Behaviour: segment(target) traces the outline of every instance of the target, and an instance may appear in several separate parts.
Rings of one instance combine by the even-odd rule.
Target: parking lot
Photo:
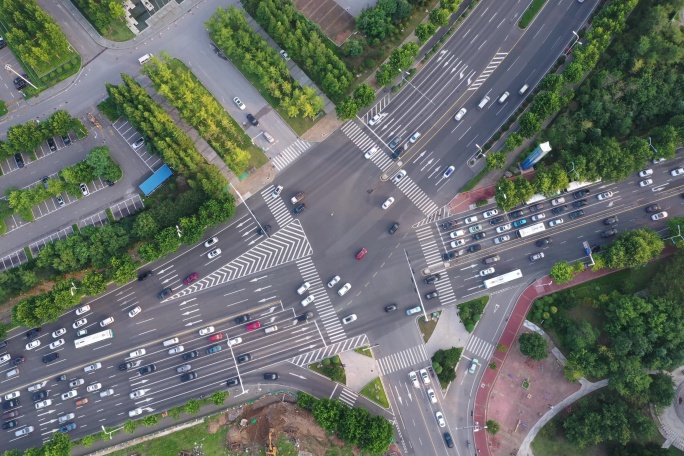
[[[52,154],[57,152],[61,149],[69,146],[77,139],[75,133],[69,133],[65,138],[59,137],[51,138],[54,142],[54,146],[51,148],[47,141],[42,144],[34,152],[37,160],[44,158]],[[0,166],[3,176],[26,166],[33,162],[30,155],[26,153],[21,153],[22,164],[20,165],[18,161],[13,156],[0,161]]]
[[[17,73],[23,74],[23,68],[18,61],[8,46],[7,46],[0,50],[0,65],[2,66],[2,70],[0,70],[0,85],[4,83],[7,88],[7,90],[0,91],[0,98],[5,101],[8,105],[23,99],[23,93],[16,88],[13,81],[17,77]],[[15,71],[8,70],[8,66]]]
[[[23,248],[0,259],[0,272],[4,271],[4,270],[13,268],[29,261]]]
[[[136,144],[142,139],[142,135],[124,118],[121,118],[113,123],[113,125],[116,130],[126,142],[137,154],[150,170],[153,171],[161,165],[161,157],[149,153],[143,144],[137,147]]]

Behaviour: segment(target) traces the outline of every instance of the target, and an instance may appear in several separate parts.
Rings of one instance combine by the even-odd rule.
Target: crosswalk
[[[416,234],[428,267],[434,268],[436,266],[442,266],[442,257],[441,246],[434,237],[432,227],[427,225],[416,229]]]
[[[388,375],[399,370],[405,369],[409,370],[419,365],[424,365],[430,358],[425,350],[425,346],[421,344],[378,359],[378,365],[381,375]]]
[[[333,307],[328,295],[326,286],[322,283],[311,257],[297,259],[296,264],[304,281],[310,283],[309,294],[314,295],[315,299],[310,306],[314,306],[320,320],[324,327],[325,331],[330,343],[336,342],[345,338],[346,336],[338,315]]]
[[[265,201],[267,206],[273,215],[279,227],[283,227],[292,221],[293,219],[292,213],[281,196],[274,198],[271,196],[276,186],[270,185],[260,192]]]
[[[290,359],[289,362],[301,367],[305,367],[312,363],[317,362],[325,358],[328,358],[343,352],[370,345],[366,335],[359,335],[318,349],[312,350],[308,352]]]
[[[361,129],[357,123],[353,121],[349,121],[342,126],[342,130],[354,144],[358,146],[364,153],[374,147],[378,149],[370,159],[382,172],[387,171],[394,163],[378,144],[373,140]],[[410,176],[406,176],[396,185],[412,203],[413,202],[424,214],[429,215],[438,210],[438,207],[416,183],[412,180]]]
[[[477,90],[481,86],[503,61],[506,57],[508,53],[498,52],[494,56],[485,69],[473,82],[467,89],[471,91]]]
[[[474,335],[471,335],[466,345],[465,350],[484,360],[489,360],[495,348],[493,344],[483,340]]]
[[[277,170],[280,171],[287,167],[291,163],[296,159],[303,153],[311,147],[311,143],[304,141],[298,138],[295,142],[285,149],[282,152],[272,159],[272,161]]]
[[[353,407],[356,400],[358,396],[358,394],[352,390],[346,387],[343,387],[340,393],[337,398],[339,400],[350,407]]]
[[[430,214],[426,217],[412,225],[413,228],[415,228],[437,222],[452,216],[452,214],[448,205],[447,205],[440,208],[436,211]]]

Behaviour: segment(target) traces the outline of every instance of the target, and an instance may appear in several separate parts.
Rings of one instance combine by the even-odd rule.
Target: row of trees
[[[458,314],[465,327],[468,332],[472,332],[476,324],[480,319],[489,299],[489,296],[484,296],[458,305]]]
[[[106,35],[110,27],[117,21],[124,21],[126,14],[123,4],[120,0],[72,0],[75,5],[89,20],[101,35]]]
[[[361,109],[367,108],[371,106],[375,99],[375,92],[373,88],[366,84],[361,84],[355,88],[353,98],[349,96],[346,96],[343,101],[336,105],[336,112],[340,120],[347,120],[355,118]]]
[[[301,116],[312,119],[323,107],[323,101],[311,87],[303,87],[291,77],[285,61],[273,47],[269,46],[267,42],[247,23],[244,11],[231,5],[227,8],[219,8],[206,24],[212,39],[227,57],[238,64],[243,71],[257,78],[262,86],[266,89],[271,97],[277,101],[279,107],[283,108],[289,117],[295,118]]]
[[[536,194],[548,195],[550,196],[555,195],[567,188],[570,182],[567,173],[560,165],[556,164],[550,167],[538,169],[533,179],[529,182],[524,176],[519,176],[515,179],[507,179],[503,178],[497,183],[496,188],[495,200],[500,208],[506,212],[526,201]]]
[[[54,113],[43,122],[30,121],[24,124],[13,125],[8,129],[7,136],[7,141],[0,141],[0,159],[6,158],[17,153],[24,152],[31,152],[37,148],[49,138],[56,136],[65,136],[72,129],[76,132],[79,138],[83,138],[88,135],[88,131],[80,120],[71,116],[66,110],[59,110]]]
[[[34,69],[40,76],[52,69],[55,64],[74,52],[64,34],[55,20],[39,7],[35,0],[0,0],[0,16],[4,23],[6,32],[2,35],[12,46],[13,51],[19,55],[23,61]]]
[[[429,18],[429,22],[419,24],[416,28],[415,34],[421,44],[426,42],[431,37],[435,34],[438,28],[448,25],[450,16],[457,11],[462,2],[461,0],[440,0],[440,8],[434,9],[430,12]]]
[[[242,3],[252,16],[280,46],[286,50],[288,54],[299,66],[321,89],[324,93],[334,101],[339,101],[349,89],[354,79],[352,74],[342,61],[335,53],[328,40],[317,25],[310,21],[298,11],[292,0],[247,0]]]
[[[337,400],[332,400],[325,398],[319,399],[300,391],[296,404],[303,409],[310,410],[319,425],[328,432],[337,434],[343,441],[357,446],[365,452],[372,454],[380,454],[386,452],[393,437],[393,431],[392,424],[382,416],[371,416],[367,409],[359,407],[349,407]]]
[[[153,82],[157,91],[167,99],[173,106],[177,108],[182,118],[197,130],[220,156],[233,172],[239,175],[247,169],[249,158],[249,153],[246,149],[251,146],[251,139],[204,86],[199,81],[191,71],[179,60],[170,58],[164,51],[161,60],[155,57],[143,67],[143,71]]]
[[[406,71],[412,67],[414,62],[414,58],[419,55],[420,48],[415,42],[408,42],[399,48],[395,49],[390,56],[388,63],[380,65],[380,66],[376,72],[376,81],[379,86],[385,86],[389,85],[400,75],[402,71]]]

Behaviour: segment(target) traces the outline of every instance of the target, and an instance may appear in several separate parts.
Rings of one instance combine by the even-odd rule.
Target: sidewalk
[[[344,366],[346,377],[346,386],[354,391],[358,392],[375,378],[380,376],[375,359],[358,353],[352,350],[348,350],[338,354]]]
[[[425,345],[425,350],[430,357],[439,349],[448,349],[454,347],[465,347],[471,334],[467,332],[459,317],[457,305],[452,305],[443,308],[437,325],[429,340]]]

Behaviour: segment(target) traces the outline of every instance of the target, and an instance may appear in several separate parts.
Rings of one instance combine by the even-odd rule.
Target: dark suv
[[[247,114],[247,119],[253,126],[257,126],[259,125],[259,121],[251,114]]]
[[[538,203],[538,204],[530,206],[530,208],[529,208],[531,212],[535,212],[544,208],[544,204],[542,203]]]
[[[143,375],[154,372],[156,369],[156,368],[155,364],[151,364],[149,365],[139,369],[140,376],[141,375]]]
[[[26,337],[30,340],[32,340],[39,336],[42,331],[42,329],[40,328],[35,328],[30,330],[26,333]]]
[[[486,233],[482,232],[478,232],[480,233],[476,233],[472,236],[474,240],[478,240],[482,239],[486,237]]]
[[[563,212],[567,209],[567,205],[562,205],[564,206],[559,206],[552,209],[551,212],[551,213],[555,215],[559,214]]]
[[[468,247],[468,252],[472,253],[477,251],[481,250],[481,245],[479,244],[475,244]]]
[[[34,393],[31,397],[32,401],[37,402],[42,400],[49,396],[47,391],[40,391],[36,393]]]
[[[24,166],[24,162],[21,153],[16,153],[14,156],[16,163],[16,164],[18,168],[23,168]]]
[[[227,382],[227,386],[236,386],[240,384],[240,381],[238,377],[233,377],[235,378],[228,379]]]
[[[394,234],[398,229],[400,225],[397,221],[396,223],[395,223],[391,226],[389,230],[389,234]]]
[[[450,251],[452,252],[444,253],[442,256],[443,260],[446,261],[447,261],[456,257],[456,251]]]
[[[42,359],[43,363],[47,364],[57,359],[59,359],[59,353],[55,352],[51,353],[43,356],[43,358]]]
[[[56,144],[53,138],[48,138],[47,141],[49,147],[52,152],[55,152],[57,149]]]
[[[153,276],[154,275],[152,271],[148,271],[138,276],[138,281],[144,281]]]
[[[576,210],[578,211],[574,211],[569,214],[570,219],[574,219],[584,215],[585,214],[583,210]]]
[[[490,224],[493,225],[499,224],[504,222],[505,221],[504,217],[500,216],[498,217],[496,217],[490,220]]]
[[[436,274],[429,276],[424,280],[426,284],[431,284],[436,282],[440,280],[441,279],[441,275],[439,274]]]
[[[198,352],[197,350],[192,350],[194,351],[187,352],[183,354],[182,358],[185,360],[188,360],[197,357],[199,353]]]
[[[303,203],[301,204],[300,204],[293,209],[293,213],[296,214],[298,214],[304,211],[306,207],[304,203]]]
[[[194,372],[191,372],[184,374],[180,377],[182,382],[184,382],[192,380],[196,378],[197,376],[198,375]]]
[[[536,241],[536,246],[538,247],[542,247],[547,245],[551,243],[552,242],[550,237],[546,237],[548,238],[539,239],[541,240]]]
[[[582,198],[590,193],[591,192],[587,189],[583,190],[580,190],[573,193],[573,197],[576,199],[578,199]]]
[[[162,300],[172,293],[172,289],[170,288],[165,288],[165,289],[161,291],[158,295],[158,299]]]
[[[11,361],[10,364],[11,367],[17,366],[25,362],[25,357],[23,356],[19,356]]]
[[[523,216],[524,214],[525,213],[521,210],[519,210],[509,213],[509,217],[512,218],[519,218]]]
[[[249,354],[242,354],[237,357],[237,362],[238,364],[246,362],[251,360],[251,355]]]
[[[249,314],[245,314],[238,317],[234,320],[236,324],[242,324],[250,321],[250,316]]]
[[[585,199],[581,199],[583,200],[580,200],[573,202],[573,206],[576,208],[578,208],[587,205],[587,200]]]

